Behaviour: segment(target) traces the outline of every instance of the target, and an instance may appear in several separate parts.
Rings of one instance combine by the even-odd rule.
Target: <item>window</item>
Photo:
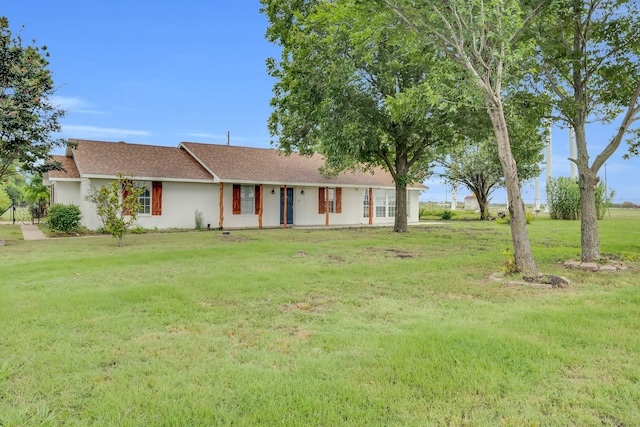
[[[330,213],[341,213],[342,195],[342,188],[338,187],[335,188],[321,187],[319,188],[318,209],[318,214],[325,214],[327,210]],[[325,205],[327,202],[328,209],[325,210]]]
[[[134,186],[137,188],[144,188],[144,190],[139,198],[140,208],[138,212],[140,214],[151,214],[151,187],[148,182],[137,181]]]
[[[370,201],[369,196],[369,191],[365,189],[364,193],[363,212],[363,217],[365,218],[369,218]]]
[[[391,190],[387,190],[387,216],[391,218],[395,218],[396,208],[396,206],[395,191]]]
[[[233,214],[258,214],[261,208],[261,202],[260,185],[245,185],[233,184],[233,204],[232,208]]]
[[[254,214],[254,187],[252,186],[243,185],[241,188],[241,214]]]
[[[379,218],[383,218],[387,217],[386,210],[387,201],[386,198],[386,190],[375,190],[375,204],[374,202],[375,209],[375,217]]]
[[[330,213],[335,213],[335,188],[330,188],[329,187],[328,192],[329,214]]]
[[[396,205],[395,190],[385,190],[379,189],[375,191],[375,218],[394,218],[396,211]]]

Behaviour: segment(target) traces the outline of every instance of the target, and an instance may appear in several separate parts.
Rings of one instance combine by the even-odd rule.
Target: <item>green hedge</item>
[[[48,225],[51,230],[66,233],[70,233],[75,231],[79,228],[82,215],[79,206],[71,204],[67,205],[63,204],[53,204],[48,210]]]

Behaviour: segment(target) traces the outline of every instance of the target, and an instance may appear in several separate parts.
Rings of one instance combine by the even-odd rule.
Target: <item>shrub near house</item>
[[[71,233],[77,231],[80,226],[82,215],[78,206],[73,204],[53,204],[48,210],[48,225],[51,230],[66,233]]]

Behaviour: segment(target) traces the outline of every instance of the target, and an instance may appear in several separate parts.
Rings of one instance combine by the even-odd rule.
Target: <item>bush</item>
[[[203,213],[200,211],[196,209],[195,214],[195,226],[196,230],[202,230],[204,221],[203,218]]]
[[[575,220],[580,218],[580,192],[577,180],[567,177],[560,177],[556,179],[550,177],[547,181],[546,189],[547,195],[547,202],[549,206],[551,219],[556,219]]]
[[[66,233],[70,233],[78,230],[82,216],[80,210],[79,206],[71,204],[67,205],[61,204],[55,204],[48,208],[48,222],[50,230]]]
[[[567,177],[560,177],[556,179],[549,178],[547,182],[547,201],[549,206],[551,219],[578,220],[581,215],[580,192],[578,180]],[[596,187],[595,192],[597,219],[603,219],[607,210],[611,205],[611,201],[615,193],[613,190],[607,195],[604,183],[600,182]]]
[[[452,219],[455,214],[455,213],[449,210],[444,210],[441,215],[441,219],[445,220],[449,220]]]

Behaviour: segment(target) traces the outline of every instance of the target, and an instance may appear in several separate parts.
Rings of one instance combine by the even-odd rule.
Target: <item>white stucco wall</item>
[[[80,205],[80,181],[54,181],[54,199],[53,203],[68,204]]]
[[[156,227],[160,229],[171,228],[195,228],[195,220],[196,210],[202,212],[204,228],[209,224],[213,227],[217,227],[218,219],[217,215],[218,209],[218,195],[217,186],[212,183],[191,183],[164,181],[162,185],[162,215],[140,214],[137,221],[143,228],[152,228]]]
[[[201,211],[203,218],[203,226],[219,227],[220,214],[219,205],[220,184],[216,183],[163,181],[162,194],[162,215],[140,214],[137,223],[144,228],[195,228],[195,210]],[[55,194],[57,203],[72,203],[79,206],[83,215],[82,225],[90,229],[97,229],[103,225],[95,213],[95,209],[91,203],[84,199],[92,187],[98,188],[109,183],[107,179],[89,179],[85,178],[77,182],[56,181]],[[326,217],[324,213],[318,213],[318,187],[308,186],[293,187],[294,200],[293,204],[294,214],[293,226],[325,226]],[[369,218],[365,217],[363,205],[365,193],[369,188],[342,187],[342,213],[329,213],[329,225],[369,225]],[[257,228],[259,224],[258,214],[233,214],[233,184],[225,183],[223,189],[223,228]],[[263,212],[262,223],[263,227],[280,227],[280,185],[264,185],[262,198],[263,202]],[[409,223],[418,223],[419,191],[409,191],[410,207]],[[374,208],[373,225],[391,225],[395,222],[393,217],[382,218],[376,217]]]

